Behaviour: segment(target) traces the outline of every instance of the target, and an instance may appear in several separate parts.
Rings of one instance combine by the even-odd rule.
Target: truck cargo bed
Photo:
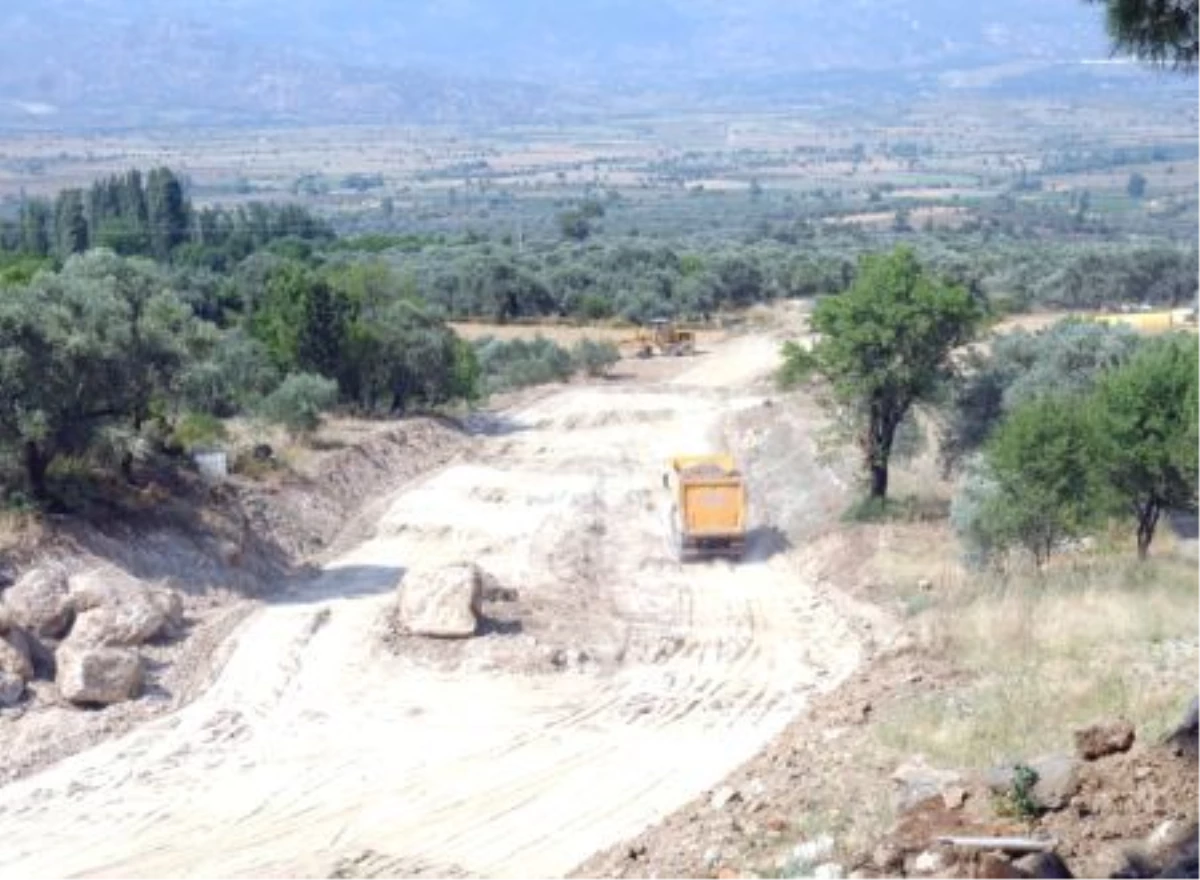
[[[671,460],[670,466],[674,479],[676,498],[672,513],[672,529],[677,551],[681,559],[693,559],[720,556],[739,558],[744,551],[746,527],[746,499],[743,479],[729,455],[682,456]]]

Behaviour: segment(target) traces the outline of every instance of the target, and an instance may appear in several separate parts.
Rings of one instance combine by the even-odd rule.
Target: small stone
[[[1074,737],[1077,754],[1083,759],[1090,761],[1114,754],[1128,751],[1133,745],[1135,738],[1135,730],[1132,724],[1126,721],[1119,721],[1107,724],[1097,724],[1075,731]]]
[[[928,592],[932,590],[933,584],[931,580],[923,578],[919,580],[917,585],[919,590],[923,592]]]
[[[714,792],[710,800],[710,807],[714,810],[721,810],[728,804],[742,801],[742,795],[735,789],[729,786],[723,786]]]
[[[964,804],[967,798],[967,790],[961,786],[955,785],[951,785],[942,791],[942,796],[943,802],[947,809],[953,810],[961,808]]]
[[[946,861],[942,853],[937,851],[923,851],[913,859],[910,873],[933,875],[942,873],[946,865]]]
[[[1079,790],[1079,762],[1069,754],[1057,754],[1038,758],[1029,765],[1039,776],[1031,792],[1032,801],[1041,809],[1054,811],[1064,809]]]
[[[703,854],[702,859],[706,867],[713,868],[720,860],[721,854],[719,849],[715,847],[710,847]]]
[[[841,865],[831,862],[818,865],[814,870],[812,876],[816,880],[840,880],[845,876]]]
[[[898,869],[902,867],[904,862],[903,853],[900,849],[888,843],[878,845],[872,854],[871,860],[872,866],[881,872],[890,875],[897,873]]]
[[[823,835],[813,840],[802,842],[794,846],[791,855],[793,860],[809,864],[815,863],[832,852],[834,844],[833,839],[827,835]]]
[[[789,827],[789,823],[787,819],[778,815],[773,815],[766,820],[766,826],[769,831],[778,832],[783,832]]]
[[[920,755],[899,766],[890,777],[897,787],[894,796],[894,805],[898,811],[905,811],[928,799],[940,796],[941,792],[950,786],[961,784],[961,778],[957,773],[930,767]]]
[[[736,880],[739,876],[739,872],[733,868],[727,867],[723,867],[718,871],[717,876],[718,880]]]

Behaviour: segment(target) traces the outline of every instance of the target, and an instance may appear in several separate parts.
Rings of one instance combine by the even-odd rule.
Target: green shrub
[[[516,339],[504,341],[488,338],[477,341],[477,356],[483,372],[486,389],[491,393],[548,383],[566,381],[574,373],[574,365],[569,351],[550,340],[537,335],[533,340]]]
[[[586,338],[580,340],[572,347],[571,358],[577,369],[584,371],[588,376],[597,377],[607,375],[612,367],[620,360],[620,352],[616,345],[608,341],[598,341]]]
[[[978,547],[982,552],[1023,546],[1041,566],[1065,540],[1079,538],[1089,529],[1103,522],[1114,509],[1114,494],[1105,477],[1106,458],[1100,410],[1091,398],[1064,395],[1037,397],[1016,407],[1000,424],[987,443],[970,499],[951,514],[969,546]]]
[[[1038,817],[1042,811],[1033,796],[1033,790],[1039,780],[1039,775],[1035,769],[1023,764],[1017,764],[1013,770],[1011,788],[1005,793],[999,806],[1002,815],[1010,815],[1021,820],[1031,820]]]
[[[228,435],[224,424],[217,417],[204,413],[188,412],[178,421],[171,435],[172,444],[186,450],[210,445],[225,440]]]
[[[260,409],[260,415],[269,422],[283,426],[294,437],[310,435],[319,427],[322,414],[336,403],[338,391],[336,382],[315,374],[297,373],[288,375],[281,385],[263,400]]]

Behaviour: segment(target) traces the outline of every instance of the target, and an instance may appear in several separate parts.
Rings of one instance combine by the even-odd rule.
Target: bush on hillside
[[[541,384],[566,381],[575,372],[570,352],[561,346],[546,338],[538,336],[531,340],[516,339],[504,341],[488,337],[477,341],[477,355],[487,391],[493,393]]]
[[[283,426],[292,437],[304,437],[313,434],[320,425],[322,415],[336,403],[338,394],[337,382],[318,375],[307,373],[295,373],[288,375],[281,385],[263,400],[259,409],[260,415],[269,422]]]
[[[607,375],[611,369],[620,359],[620,352],[616,345],[609,341],[598,341],[586,338],[580,340],[572,347],[571,354],[572,360],[576,367],[591,377],[598,377]]]

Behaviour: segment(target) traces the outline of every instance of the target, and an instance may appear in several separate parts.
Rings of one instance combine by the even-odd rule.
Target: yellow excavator
[[[638,357],[647,358],[655,354],[675,356],[691,355],[695,353],[696,338],[694,331],[681,329],[668,319],[660,318],[649,321],[647,325],[639,329],[633,337],[623,340],[623,344],[632,345],[635,349]]]

